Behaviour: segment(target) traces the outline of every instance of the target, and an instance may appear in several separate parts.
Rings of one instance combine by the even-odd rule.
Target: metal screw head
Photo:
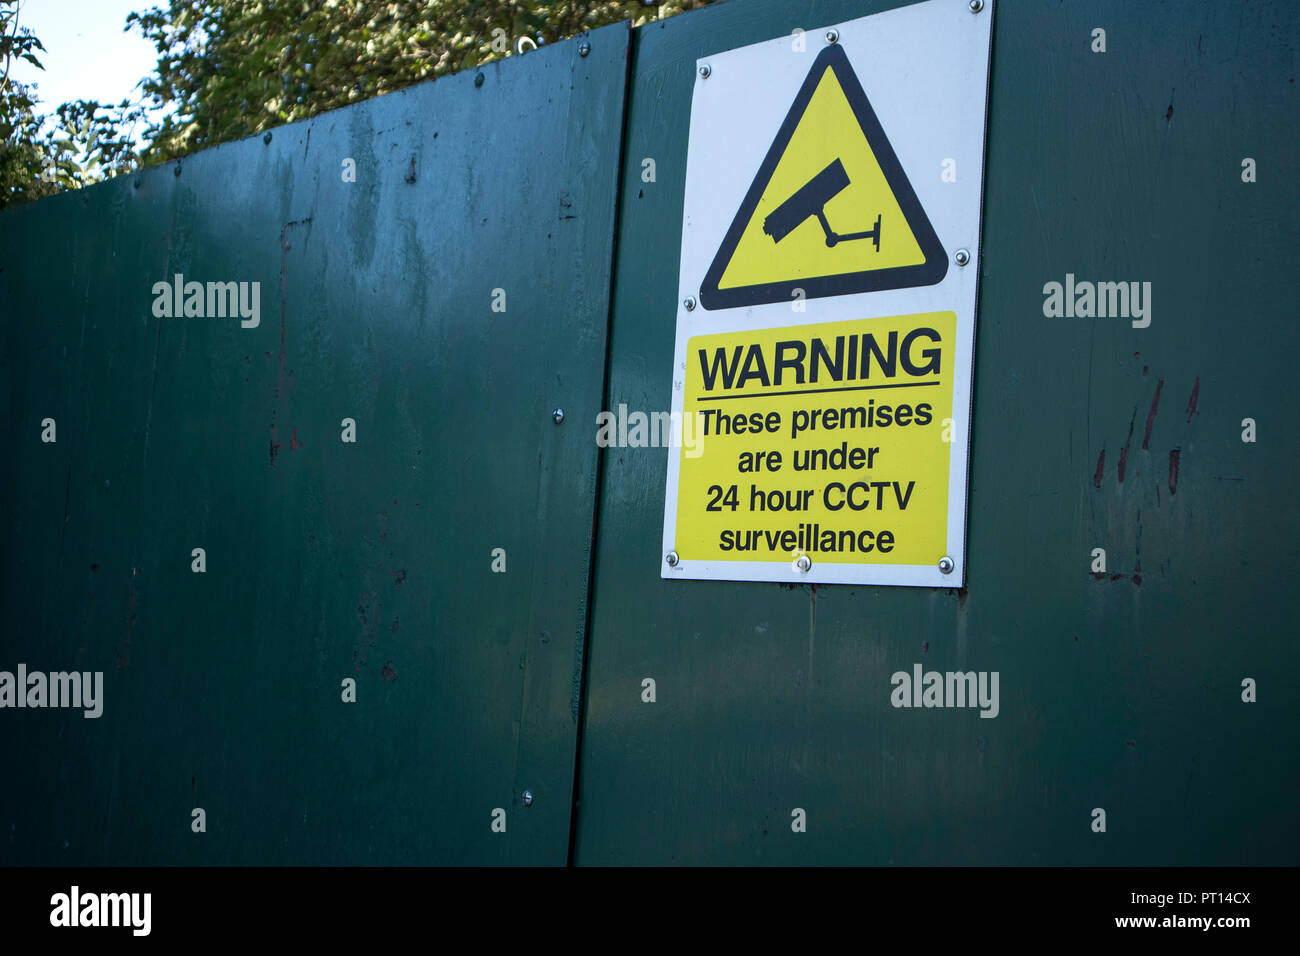
[[[531,806],[533,799],[532,791],[525,790],[522,795],[522,801],[525,807]]]
[[[174,176],[178,178],[181,174],[181,165],[178,161],[174,168]]]
[[[702,64],[698,70],[699,76],[703,79],[707,79],[711,74],[711,67],[707,64]]]
[[[695,309],[697,302],[694,296],[688,296],[683,301],[683,307],[688,311],[692,311]]]
[[[264,144],[268,144],[269,145],[272,140],[272,132],[268,132],[264,134],[263,139]]]
[[[477,88],[482,86],[485,80],[484,74],[479,73],[475,75],[474,84],[476,88]]]
[[[667,564],[671,567],[677,566],[680,559],[676,551],[670,551],[665,558]]]
[[[955,261],[960,266],[966,266],[970,260],[969,251],[963,248],[957,250],[954,257]]]
[[[831,29],[826,32],[825,39],[828,44],[833,44],[837,43],[840,37],[839,31],[835,29]]]
[[[951,573],[955,566],[953,561],[949,556],[944,556],[939,560],[938,565],[939,568],[942,573],[947,574]]]
[[[133,179],[133,186],[138,189],[142,184],[142,178],[138,176]]]
[[[553,422],[557,425],[561,424],[566,416],[562,408],[556,408],[552,414]]]
[[[811,567],[811,559],[806,555],[800,555],[795,562],[795,566],[799,572],[805,573],[809,571]]]
[[[969,0],[968,7],[972,13],[980,13],[984,6],[984,0]]]
[[[581,57],[587,57],[591,51],[591,47],[588,41],[581,41],[578,47],[578,52]]]

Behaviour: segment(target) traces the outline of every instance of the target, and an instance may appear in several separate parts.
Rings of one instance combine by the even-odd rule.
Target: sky
[[[161,0],[19,0],[19,25],[31,28],[47,50],[36,54],[46,69],[39,70],[24,61],[15,61],[10,76],[19,82],[38,84],[39,113],[50,116],[61,102],[88,98],[113,105],[125,98],[137,98],[136,83],[153,71],[158,57],[152,43],[142,38],[137,30],[123,32],[128,13],[160,5]]]

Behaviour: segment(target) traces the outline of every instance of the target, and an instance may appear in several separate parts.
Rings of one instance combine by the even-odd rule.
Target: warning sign
[[[697,61],[688,146],[672,388],[672,419],[683,424],[683,440],[668,453],[661,575],[671,578],[955,587],[964,583],[967,479],[989,47],[994,0],[973,9],[965,0],[928,0],[899,9],[711,55]]]
[[[679,560],[796,561],[801,555],[836,564],[922,564],[945,550],[953,377],[943,358],[956,330],[952,312],[695,337],[689,341],[684,412],[693,419],[696,456],[683,456],[679,473],[676,548]]]
[[[849,63],[841,45],[829,45],[815,61],[760,168],[705,277],[699,300],[708,310],[793,299],[797,288],[808,298],[929,284],[941,281],[947,270],[947,257]]]

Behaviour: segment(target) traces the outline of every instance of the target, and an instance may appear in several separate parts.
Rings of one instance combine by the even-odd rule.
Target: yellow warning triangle
[[[796,97],[710,267],[701,288],[700,303],[709,310],[795,300],[801,294],[807,299],[939,283],[948,271],[946,255],[840,44],[827,46],[817,58]]]

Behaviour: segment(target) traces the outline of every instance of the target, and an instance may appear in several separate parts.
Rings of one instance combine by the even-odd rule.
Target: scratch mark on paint
[[[1197,411],[1199,391],[1199,376],[1197,376],[1185,410],[1187,416],[1186,420],[1189,424],[1192,418]]]
[[[1124,446],[1121,451],[1118,464],[1118,481],[1122,484],[1125,478],[1127,463],[1127,456],[1133,434],[1137,409],[1135,405],[1133,415],[1131,418],[1129,431]]]
[[[1105,449],[1103,448],[1098,458],[1095,472],[1093,478],[1094,487],[1099,489],[1101,486],[1105,460]]]
[[[1168,488],[1171,496],[1175,494],[1178,481],[1180,460],[1180,449],[1172,449],[1169,454]]]
[[[1160,396],[1163,384],[1163,378],[1159,378],[1155,392],[1146,421],[1142,445],[1143,450],[1149,449],[1149,442],[1155,417],[1157,413]]]

